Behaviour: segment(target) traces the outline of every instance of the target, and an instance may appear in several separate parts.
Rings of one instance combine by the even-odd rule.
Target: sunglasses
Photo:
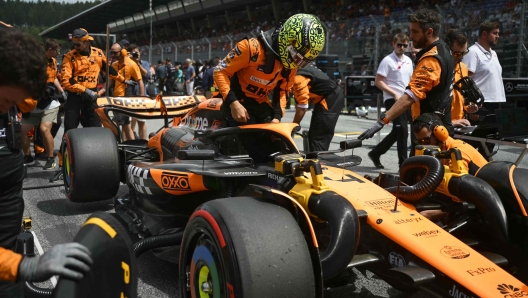
[[[398,43],[397,46],[399,48],[403,48],[401,47],[406,48],[408,47],[408,44],[404,44]]]
[[[469,53],[469,49],[463,52],[453,51],[452,52],[453,56],[457,57],[461,56],[462,57],[468,54]]]
[[[111,54],[116,55],[120,53],[120,51],[111,51]]]
[[[73,43],[74,47],[79,47],[84,43]]]
[[[431,140],[431,136],[433,135],[430,135],[424,138],[419,140],[420,139],[416,139],[415,142],[418,145],[426,145],[430,144]]]

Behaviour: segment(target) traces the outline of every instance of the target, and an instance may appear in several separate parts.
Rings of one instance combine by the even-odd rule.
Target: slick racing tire
[[[88,202],[104,200],[113,198],[117,193],[120,183],[119,157],[116,139],[114,135],[109,129],[98,127],[83,128],[70,130],[64,135],[61,150],[63,161],[63,171],[65,190],[68,198],[73,202]]]
[[[181,297],[242,297],[246,298],[259,297],[315,297],[315,281],[312,263],[305,238],[294,218],[285,208],[250,197],[239,197],[211,201],[203,204],[193,213],[184,233],[179,266]]]

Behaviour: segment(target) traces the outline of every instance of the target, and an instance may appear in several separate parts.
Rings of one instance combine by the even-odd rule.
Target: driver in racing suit
[[[286,95],[292,84],[297,68],[306,66],[316,58],[324,46],[324,30],[319,20],[315,16],[306,14],[298,14],[289,18],[280,28],[261,33],[261,37],[241,40],[216,67],[213,74],[215,82],[225,103],[222,110],[230,125],[235,126],[265,122],[280,123],[286,104]],[[274,100],[272,105],[268,97],[272,91],[278,91],[273,93]],[[268,57],[273,61],[267,61]],[[280,99],[280,103],[275,100]]]
[[[282,26],[266,32],[262,32],[260,37],[240,40],[236,45],[220,63],[215,69],[213,75],[215,83],[224,101],[221,110],[230,126],[236,126],[260,123],[279,123],[283,115],[286,104],[286,96],[293,83],[297,68],[306,66],[316,58],[323,48],[325,40],[324,29],[318,18],[308,14],[296,14],[287,19]],[[256,145],[256,140],[245,139],[244,142],[250,155],[259,151],[261,145]],[[273,91],[273,101],[270,102],[269,96]]]

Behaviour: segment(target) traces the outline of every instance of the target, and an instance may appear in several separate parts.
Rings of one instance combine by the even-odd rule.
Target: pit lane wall
[[[376,107],[377,94],[382,94],[382,91],[374,85],[375,80],[375,76],[345,76],[344,85],[346,100],[346,105],[349,111],[354,111],[355,107],[366,106]],[[528,107],[528,78],[503,78],[503,82],[508,106],[513,107]]]

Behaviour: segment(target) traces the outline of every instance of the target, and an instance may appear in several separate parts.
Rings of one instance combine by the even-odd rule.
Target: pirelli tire
[[[271,297],[276,298],[285,297],[316,297],[314,270],[305,238],[293,216],[285,208],[251,197],[237,197],[210,201],[201,205],[192,215],[185,230],[181,247],[179,276],[180,280],[179,285],[182,298],[194,297],[233,297],[256,298]]]
[[[111,199],[116,195],[120,184],[120,164],[117,143],[115,136],[109,129],[98,127],[90,127],[86,128],[73,129],[64,134],[61,150],[63,162],[63,173],[65,190],[68,198],[73,202],[90,202]]]

